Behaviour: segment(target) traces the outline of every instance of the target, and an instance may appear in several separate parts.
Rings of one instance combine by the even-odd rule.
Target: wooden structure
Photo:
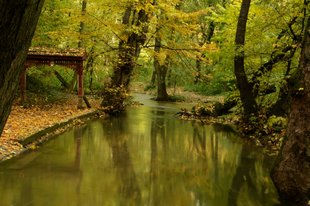
[[[83,61],[87,59],[86,53],[84,48],[63,48],[41,47],[30,47],[28,53],[28,54],[23,71],[21,79],[21,89],[22,103],[26,102],[26,69],[33,66],[38,65],[49,65],[47,66],[61,65],[70,68],[74,70],[78,73],[78,108],[81,109],[83,108]]]

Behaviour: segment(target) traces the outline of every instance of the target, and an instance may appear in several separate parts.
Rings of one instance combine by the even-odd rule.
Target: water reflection
[[[112,149],[112,158],[114,166],[116,169],[116,178],[120,179],[121,183],[117,187],[120,194],[119,201],[120,205],[141,205],[141,192],[139,186],[137,182],[135,173],[134,169],[128,149],[127,144],[127,136],[128,130],[127,132],[126,122],[119,118],[112,118],[109,124],[102,124],[104,131],[109,131],[111,128],[111,126],[114,126],[114,130],[113,135],[107,135],[106,138],[110,148]]]
[[[230,206],[255,205],[271,206],[276,205],[287,205],[278,201],[278,196],[269,176],[268,169],[271,165],[273,159],[263,153],[261,148],[254,147],[249,140],[240,138],[231,127],[216,124],[208,125],[198,122],[180,120],[173,116],[183,105],[168,103],[161,104],[148,100],[146,96],[137,96],[146,106],[130,108],[122,115],[104,120],[96,120],[85,126],[64,133],[41,148],[12,161],[0,165],[0,184],[4,186],[0,190],[0,205],[31,205],[35,206],[48,205],[141,205],[155,206],[160,205],[174,206],[205,205],[211,206],[226,205]]]

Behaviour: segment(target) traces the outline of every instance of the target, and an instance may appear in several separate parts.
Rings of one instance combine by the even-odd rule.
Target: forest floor
[[[13,157],[28,149],[35,149],[37,146],[34,144],[22,145],[21,142],[24,138],[50,127],[58,123],[65,122],[73,118],[95,111],[98,106],[99,106],[101,101],[98,99],[89,99],[92,108],[86,108],[82,110],[77,109],[77,99],[76,95],[68,95],[68,98],[56,103],[50,104],[41,103],[41,104],[37,101],[38,104],[28,104],[28,108],[24,108],[17,101],[13,104],[11,112],[0,138],[0,162]],[[64,128],[60,128],[54,131],[52,135],[56,135],[62,132],[66,129],[75,125],[82,123],[81,121],[74,121],[72,124],[68,125]]]

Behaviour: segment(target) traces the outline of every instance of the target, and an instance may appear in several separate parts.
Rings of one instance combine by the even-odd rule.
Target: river
[[[103,119],[96,119],[80,127],[67,131],[47,142],[39,148],[6,162],[0,164],[0,206],[7,206],[96,206],[233,206],[267,206],[288,205],[280,201],[275,188],[269,176],[269,171],[274,158],[267,155],[262,148],[254,146],[251,140],[239,137],[230,126],[215,124],[208,125],[198,122],[181,120],[174,115],[183,107],[189,108],[193,105],[187,105],[175,103],[159,103],[151,100],[149,95],[135,95],[135,100],[142,102],[144,106],[127,108],[123,114]]]

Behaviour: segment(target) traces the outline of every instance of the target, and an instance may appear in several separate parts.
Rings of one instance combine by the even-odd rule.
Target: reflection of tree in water
[[[241,157],[239,165],[233,178],[231,186],[229,190],[228,197],[228,206],[235,206],[239,205],[240,199],[249,199],[258,203],[265,206],[270,205],[279,205],[275,202],[271,203],[267,192],[266,193],[267,187],[267,182],[262,181],[264,177],[259,174],[258,173],[255,167],[255,163],[259,162],[259,167],[262,167],[262,170],[266,168],[271,165],[270,162],[265,160],[261,152],[254,153],[255,147],[252,141],[247,139],[241,139],[243,144],[240,156]],[[245,186],[247,193],[242,193],[241,190]],[[240,196],[242,195],[248,195],[251,197]]]
[[[33,203],[34,199],[33,201],[32,184],[32,179],[23,179],[22,187],[20,191],[20,197],[19,202],[15,205],[20,206],[25,205],[29,206],[33,206],[34,205]]]
[[[215,178],[215,183],[218,183],[219,170],[218,161],[218,142],[219,134],[223,136],[225,136],[233,141],[237,137],[237,133],[236,132],[231,126],[216,123],[212,125],[213,130],[213,134],[211,136],[211,153],[213,161],[214,172]]]
[[[30,158],[32,156],[41,155],[41,152],[33,152],[26,154],[29,156],[24,156],[24,160],[22,159],[26,164],[23,164],[23,162],[16,162],[12,164],[10,169],[12,173],[19,174],[20,182],[21,186],[19,192],[19,196],[12,194],[13,199],[14,203],[16,201],[15,205],[19,206],[23,205],[37,205],[37,202],[44,202],[46,201],[43,196],[40,200],[35,192],[39,186],[38,187],[38,182],[45,184],[46,181],[49,181],[49,177],[55,175],[61,179],[65,180],[69,183],[73,182],[76,183],[76,188],[77,198],[75,201],[77,206],[82,205],[80,197],[81,184],[83,176],[83,172],[80,167],[81,158],[81,154],[82,138],[85,131],[85,127],[79,127],[75,129],[74,138],[76,142],[76,146],[75,155],[74,161],[68,162],[67,164],[59,166],[56,171],[50,168],[45,165],[46,170],[43,172],[38,172],[37,167],[33,167],[33,164],[38,164]],[[7,187],[8,188],[15,184],[10,177],[4,180],[10,181]],[[30,163],[27,161],[31,159]]]
[[[159,108],[156,110],[151,110],[154,117],[151,124],[150,136],[151,138],[151,159],[149,185],[150,183],[149,192],[148,204],[153,205],[160,205],[161,195],[159,192],[160,189],[164,190],[163,193],[167,193],[164,191],[170,188],[166,187],[161,188],[160,186],[161,182],[159,178],[160,171],[159,170],[158,163],[157,158],[158,160],[158,151],[157,138],[160,138],[162,144],[163,158],[162,162],[165,170],[169,170],[169,162],[168,157],[169,143],[167,139],[167,121],[165,117],[165,111],[163,111]],[[163,173],[162,176],[163,178]],[[151,199],[152,196],[152,201]]]
[[[208,182],[208,170],[211,168],[208,168],[207,149],[207,143],[206,128],[204,123],[202,122],[197,122],[193,121],[192,123],[193,133],[193,139],[192,144],[190,148],[191,152],[196,156],[197,154],[197,161],[196,165],[199,166],[199,170],[196,171],[196,174],[194,174],[194,179],[197,173],[201,178],[200,181],[201,182],[193,187],[194,195],[195,193],[196,200],[198,200],[201,202],[207,202],[205,192],[199,188],[201,187],[199,184],[204,184],[204,182]]]
[[[80,171],[81,156],[81,152],[82,140],[83,134],[86,130],[86,128],[84,126],[83,128],[79,127],[75,130],[75,134],[76,146],[75,159],[73,167],[76,171]],[[81,173],[80,178],[78,178],[76,189],[77,197],[78,198],[77,203],[78,206],[81,205],[80,193],[81,189],[81,185],[83,173],[81,170]]]
[[[198,155],[199,153],[199,161],[201,161],[204,163],[206,163],[206,134],[205,127],[204,127],[202,122],[197,123],[193,122],[192,121],[193,131],[193,143],[192,148],[195,148],[197,153]],[[199,130],[201,129],[202,131]]]
[[[255,174],[255,161],[252,159],[248,157],[250,157],[253,145],[249,145],[245,144],[242,148],[241,156],[241,160],[239,165],[233,178],[232,184],[229,191],[228,198],[228,205],[230,206],[234,206],[238,205],[237,202],[240,191],[244,184],[247,184],[251,195],[253,195],[254,189],[255,189],[255,185],[253,184],[252,179],[250,175],[251,171],[252,173],[254,172]]]
[[[157,135],[158,129],[157,129],[159,122],[158,123],[158,118],[154,118],[156,119],[151,123],[151,160],[150,173],[150,177],[149,182],[150,180],[148,204],[150,204],[151,200],[150,198],[152,192],[153,200],[154,204],[157,205],[158,203],[158,195],[157,191],[159,186],[159,183],[157,179],[158,174],[157,159]],[[152,109],[152,113],[155,113],[154,109],[153,111]]]
[[[126,136],[126,122],[117,117],[112,117],[110,120],[110,124],[103,124],[103,130],[108,131],[113,130],[113,134],[106,136],[108,143],[112,150],[112,155],[113,155],[112,159],[117,172],[117,176],[121,179],[122,183],[119,187],[119,191],[123,196],[120,201],[120,205],[141,205],[141,193],[136,178],[130,155],[127,147]]]

